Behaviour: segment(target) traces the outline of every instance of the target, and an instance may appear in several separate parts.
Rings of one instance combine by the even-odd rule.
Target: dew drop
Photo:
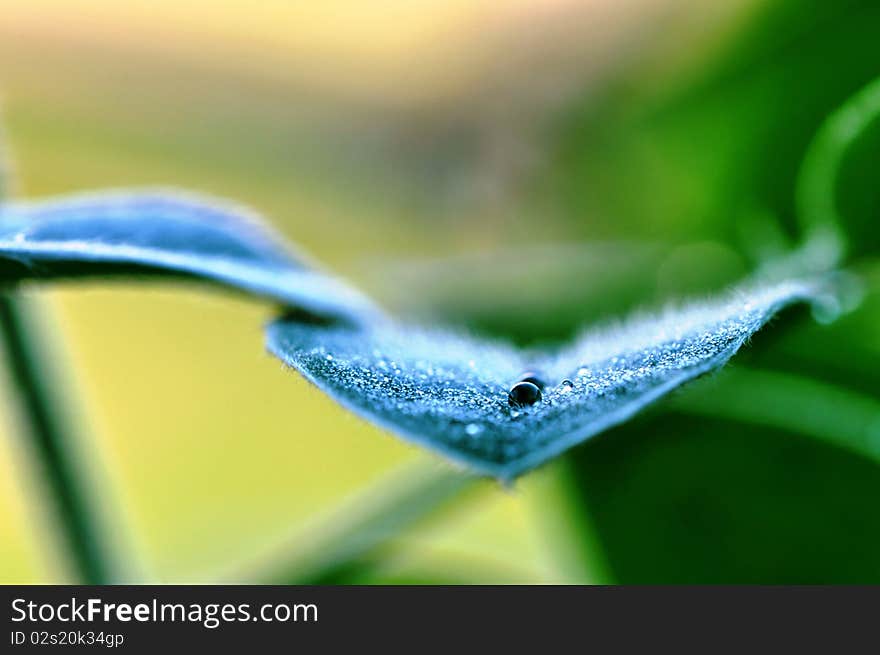
[[[542,391],[546,385],[542,377],[537,373],[533,371],[526,371],[519,376],[519,382],[525,382],[530,383]]]
[[[483,431],[483,427],[476,423],[468,423],[465,428],[465,432],[470,436],[475,436],[479,434]]]
[[[559,392],[564,394],[568,393],[572,390],[574,385],[572,381],[568,379],[564,379],[559,386]]]
[[[325,357],[326,360],[329,361],[333,361],[334,358],[333,357],[331,354],[327,354]]]
[[[510,389],[508,397],[509,404],[514,407],[521,407],[533,405],[542,399],[541,389],[531,382],[526,381],[522,381],[517,383]]]
[[[577,375],[580,377],[585,377],[590,375],[590,371],[587,367],[583,367],[579,369],[578,368]]]

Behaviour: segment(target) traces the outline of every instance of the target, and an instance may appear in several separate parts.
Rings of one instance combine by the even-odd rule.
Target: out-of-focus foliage
[[[597,530],[613,579],[623,583],[828,583],[876,583],[880,578],[880,518],[868,508],[880,492],[877,460],[871,461],[838,448],[810,440],[795,432],[731,420],[670,413],[644,420],[639,419],[595,440],[575,455],[578,489],[589,501],[589,515]]]

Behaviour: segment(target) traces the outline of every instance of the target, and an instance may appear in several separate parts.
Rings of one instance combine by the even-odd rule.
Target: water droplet
[[[580,377],[585,377],[590,375],[590,369],[586,368],[587,367],[583,367],[578,369],[577,374]]]
[[[531,382],[526,381],[522,381],[515,384],[510,390],[508,397],[509,405],[516,407],[520,407],[533,405],[542,399],[541,389]]]
[[[542,377],[537,373],[533,371],[528,371],[521,374],[518,378],[520,382],[525,382],[530,383],[535,386],[542,392],[546,385]]]
[[[468,423],[465,428],[465,432],[470,436],[475,436],[479,434],[483,431],[483,427],[481,425],[474,423]]]
[[[327,354],[325,358],[328,361],[333,361],[334,358],[333,357],[331,354]]]
[[[572,381],[568,379],[565,379],[560,383],[559,390],[560,393],[568,393],[572,390],[574,385]]]
[[[835,321],[842,313],[842,309],[838,299],[829,294],[820,297],[814,301],[811,307],[813,318],[819,323],[825,325]]]

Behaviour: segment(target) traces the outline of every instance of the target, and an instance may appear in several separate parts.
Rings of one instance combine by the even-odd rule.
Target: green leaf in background
[[[762,233],[747,228],[758,219],[791,240],[802,237],[795,199],[796,181],[807,149],[825,119],[880,73],[875,49],[880,33],[880,5],[866,0],[829,3],[818,0],[779,0],[760,4],[729,41],[718,46],[716,55],[696,62],[677,75],[658,75],[648,62],[619,81],[599,100],[589,96],[579,111],[572,111],[559,127],[557,153],[544,190],[548,198],[557,198],[587,239],[613,238],[623,234],[652,239],[715,239],[751,252],[764,246]]]
[[[708,583],[877,583],[880,579],[880,515],[875,508],[880,492],[880,472],[877,463],[828,444],[803,439],[794,431],[721,418],[672,413],[660,416],[643,417],[596,439],[574,452],[578,489],[589,502],[589,516],[604,548],[611,575],[619,583],[703,584]]]

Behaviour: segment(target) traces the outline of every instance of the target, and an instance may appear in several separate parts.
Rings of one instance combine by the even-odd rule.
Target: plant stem
[[[817,232],[844,245],[843,223],[837,207],[835,191],[844,159],[852,147],[880,117],[880,78],[876,78],[846,100],[844,104],[826,119],[809,145],[796,181],[795,198],[799,220],[808,233]]]
[[[78,464],[71,437],[67,433],[62,411],[62,403],[55,385],[48,359],[50,350],[34,328],[35,324],[23,299],[11,293],[0,295],[0,338],[9,365],[14,391],[20,404],[20,420],[27,421],[31,436],[31,447],[42,470],[46,486],[54,504],[60,530],[66,542],[79,582],[87,584],[105,584],[110,581],[107,548],[98,525],[99,513]]]
[[[51,350],[49,341],[35,328],[39,326],[24,298],[13,292],[0,293],[0,341],[9,366],[11,387],[18,400],[18,419],[30,432],[30,444],[57,516],[58,531],[63,535],[71,562],[75,569],[77,581],[86,584],[105,584],[111,581],[109,547],[99,526],[99,508],[86,482],[88,478],[77,460],[69,422],[65,420],[56,370],[51,366]],[[5,145],[3,130],[0,125],[0,203],[8,195],[11,176],[9,172],[10,162]]]
[[[419,464],[393,473],[349,502],[309,532],[310,542],[305,550],[297,548],[293,554],[283,553],[281,559],[263,564],[260,569],[246,572],[242,579],[251,582],[270,584],[350,584],[355,569],[361,579],[369,574],[382,548],[403,532],[475,494],[481,486],[481,480],[468,474],[438,468],[432,465]]]

